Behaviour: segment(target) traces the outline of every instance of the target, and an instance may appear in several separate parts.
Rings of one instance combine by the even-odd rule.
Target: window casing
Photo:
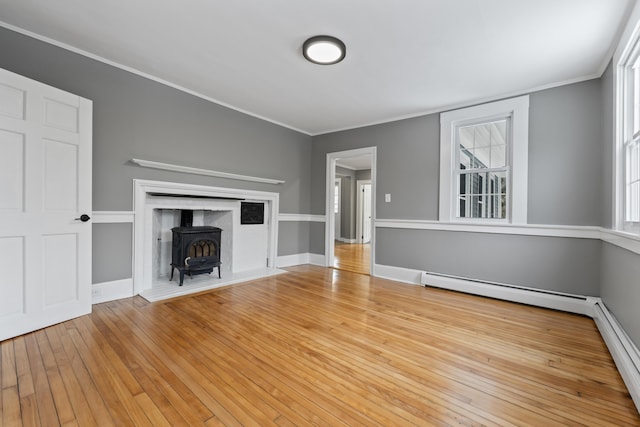
[[[640,232],[640,45],[639,38],[635,37],[629,45],[633,47],[628,50],[629,54],[619,63],[618,71],[621,78],[621,85],[619,86],[618,99],[621,112],[619,124],[620,128],[618,133],[619,137],[617,167],[620,180],[618,195],[619,200],[617,216],[618,228],[630,232],[636,233]]]
[[[441,134],[440,221],[455,222],[505,223],[526,224],[527,207],[528,141],[528,112],[529,100],[528,96],[525,96],[452,111],[441,114]]]

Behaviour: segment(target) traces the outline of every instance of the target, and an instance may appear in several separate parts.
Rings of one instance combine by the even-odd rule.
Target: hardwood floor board
[[[53,396],[58,421],[63,425],[69,423],[74,422],[75,417],[72,405],[63,381],[54,355],[44,330],[39,330],[34,333],[43,362],[52,396]]]
[[[96,425],[96,419],[99,419],[103,425],[114,425],[108,412],[105,407],[101,396],[99,396],[90,377],[83,371],[84,367],[79,359],[72,354],[71,358],[68,356],[63,343],[63,337],[58,332],[67,333],[64,329],[58,325],[45,330],[50,345],[71,404],[75,418],[82,426],[92,426]],[[88,398],[92,399],[90,407]],[[76,363],[75,370],[73,364]],[[79,361],[81,366],[76,362]]]
[[[96,310],[92,319],[97,328],[127,365],[145,393],[160,407],[162,413],[172,425],[178,425],[185,424],[196,425],[211,417],[212,413],[193,394],[160,359],[157,353],[150,351],[147,346],[141,344],[134,346],[124,344],[133,340],[135,335],[123,333],[127,328],[117,317],[102,310]]]
[[[17,386],[10,386],[2,389],[2,424],[7,427],[12,426],[22,426],[23,424],[22,416],[20,406],[20,400]]]
[[[20,416],[17,382],[17,372],[15,362],[14,346],[12,340],[8,340],[0,343],[0,425],[7,425],[11,421],[16,423],[20,422]],[[14,394],[16,397],[14,400]]]
[[[107,409],[117,424],[124,423],[132,423],[139,426],[152,425],[142,410],[134,401],[134,396],[127,387],[128,378],[124,379],[118,375],[121,373],[128,377],[129,373],[124,374],[119,358],[108,358],[93,341],[96,337],[91,336],[83,323],[88,321],[86,317],[79,320],[73,320],[74,328],[68,329],[68,334],[85,366],[91,373],[96,388],[101,396],[108,396],[107,403]],[[101,374],[96,375],[97,371]]]
[[[24,336],[26,349],[31,372],[33,377],[34,395],[37,402],[37,409],[39,421],[42,426],[55,426],[59,425],[59,420],[51,389],[42,358],[42,353],[39,347],[34,333]]]

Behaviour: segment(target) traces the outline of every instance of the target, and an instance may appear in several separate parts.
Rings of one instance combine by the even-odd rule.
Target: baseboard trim
[[[133,290],[133,279],[131,278],[94,284],[92,286],[92,304],[97,304],[114,300],[131,297],[134,295]]]
[[[492,284],[469,280],[427,274],[425,278],[428,286],[488,297],[535,306],[579,314],[593,318],[603,339],[632,398],[636,407],[640,410],[640,351],[599,298],[549,292],[505,284]],[[376,276],[400,282],[419,285],[423,279],[423,271],[419,270],[375,264]]]
[[[349,244],[353,244],[357,243],[357,241],[356,239],[352,239],[340,237],[336,237],[335,241],[336,240],[340,242]]]
[[[283,256],[278,256],[276,264],[278,268],[282,268],[294,266],[299,265],[308,264],[321,266],[325,267],[325,256],[316,254],[308,253],[298,253],[300,254],[295,254]]]
[[[640,410],[640,352],[625,332],[621,326],[599,298],[592,298],[592,317],[611,354],[636,407]]]

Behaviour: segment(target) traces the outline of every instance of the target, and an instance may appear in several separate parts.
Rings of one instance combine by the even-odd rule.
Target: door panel
[[[90,101],[1,69],[0,71],[0,192],[0,341],[5,339],[91,312],[91,224],[74,220],[84,213],[91,213],[92,106]]]
[[[72,144],[48,139],[43,139],[44,155],[44,198],[46,211],[65,211],[74,212],[78,211],[78,196],[77,189],[78,167],[78,154],[77,146]]]
[[[24,313],[25,278],[24,277],[24,239],[21,237],[2,237],[0,240],[0,271],[2,271],[3,280],[6,280],[8,285],[2,287],[2,296],[0,299],[0,317]]]
[[[0,180],[3,184],[0,188],[0,211],[16,211],[18,212],[23,210],[24,177],[24,135],[20,133],[10,132],[4,130],[0,132],[0,164]]]

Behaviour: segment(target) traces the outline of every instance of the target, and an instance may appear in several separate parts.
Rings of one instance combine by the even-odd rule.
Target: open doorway
[[[373,222],[374,218],[375,146],[363,149],[353,150],[327,154],[327,212],[332,213],[327,215],[326,236],[326,265],[337,269],[346,270],[363,274],[373,274],[374,243]]]

